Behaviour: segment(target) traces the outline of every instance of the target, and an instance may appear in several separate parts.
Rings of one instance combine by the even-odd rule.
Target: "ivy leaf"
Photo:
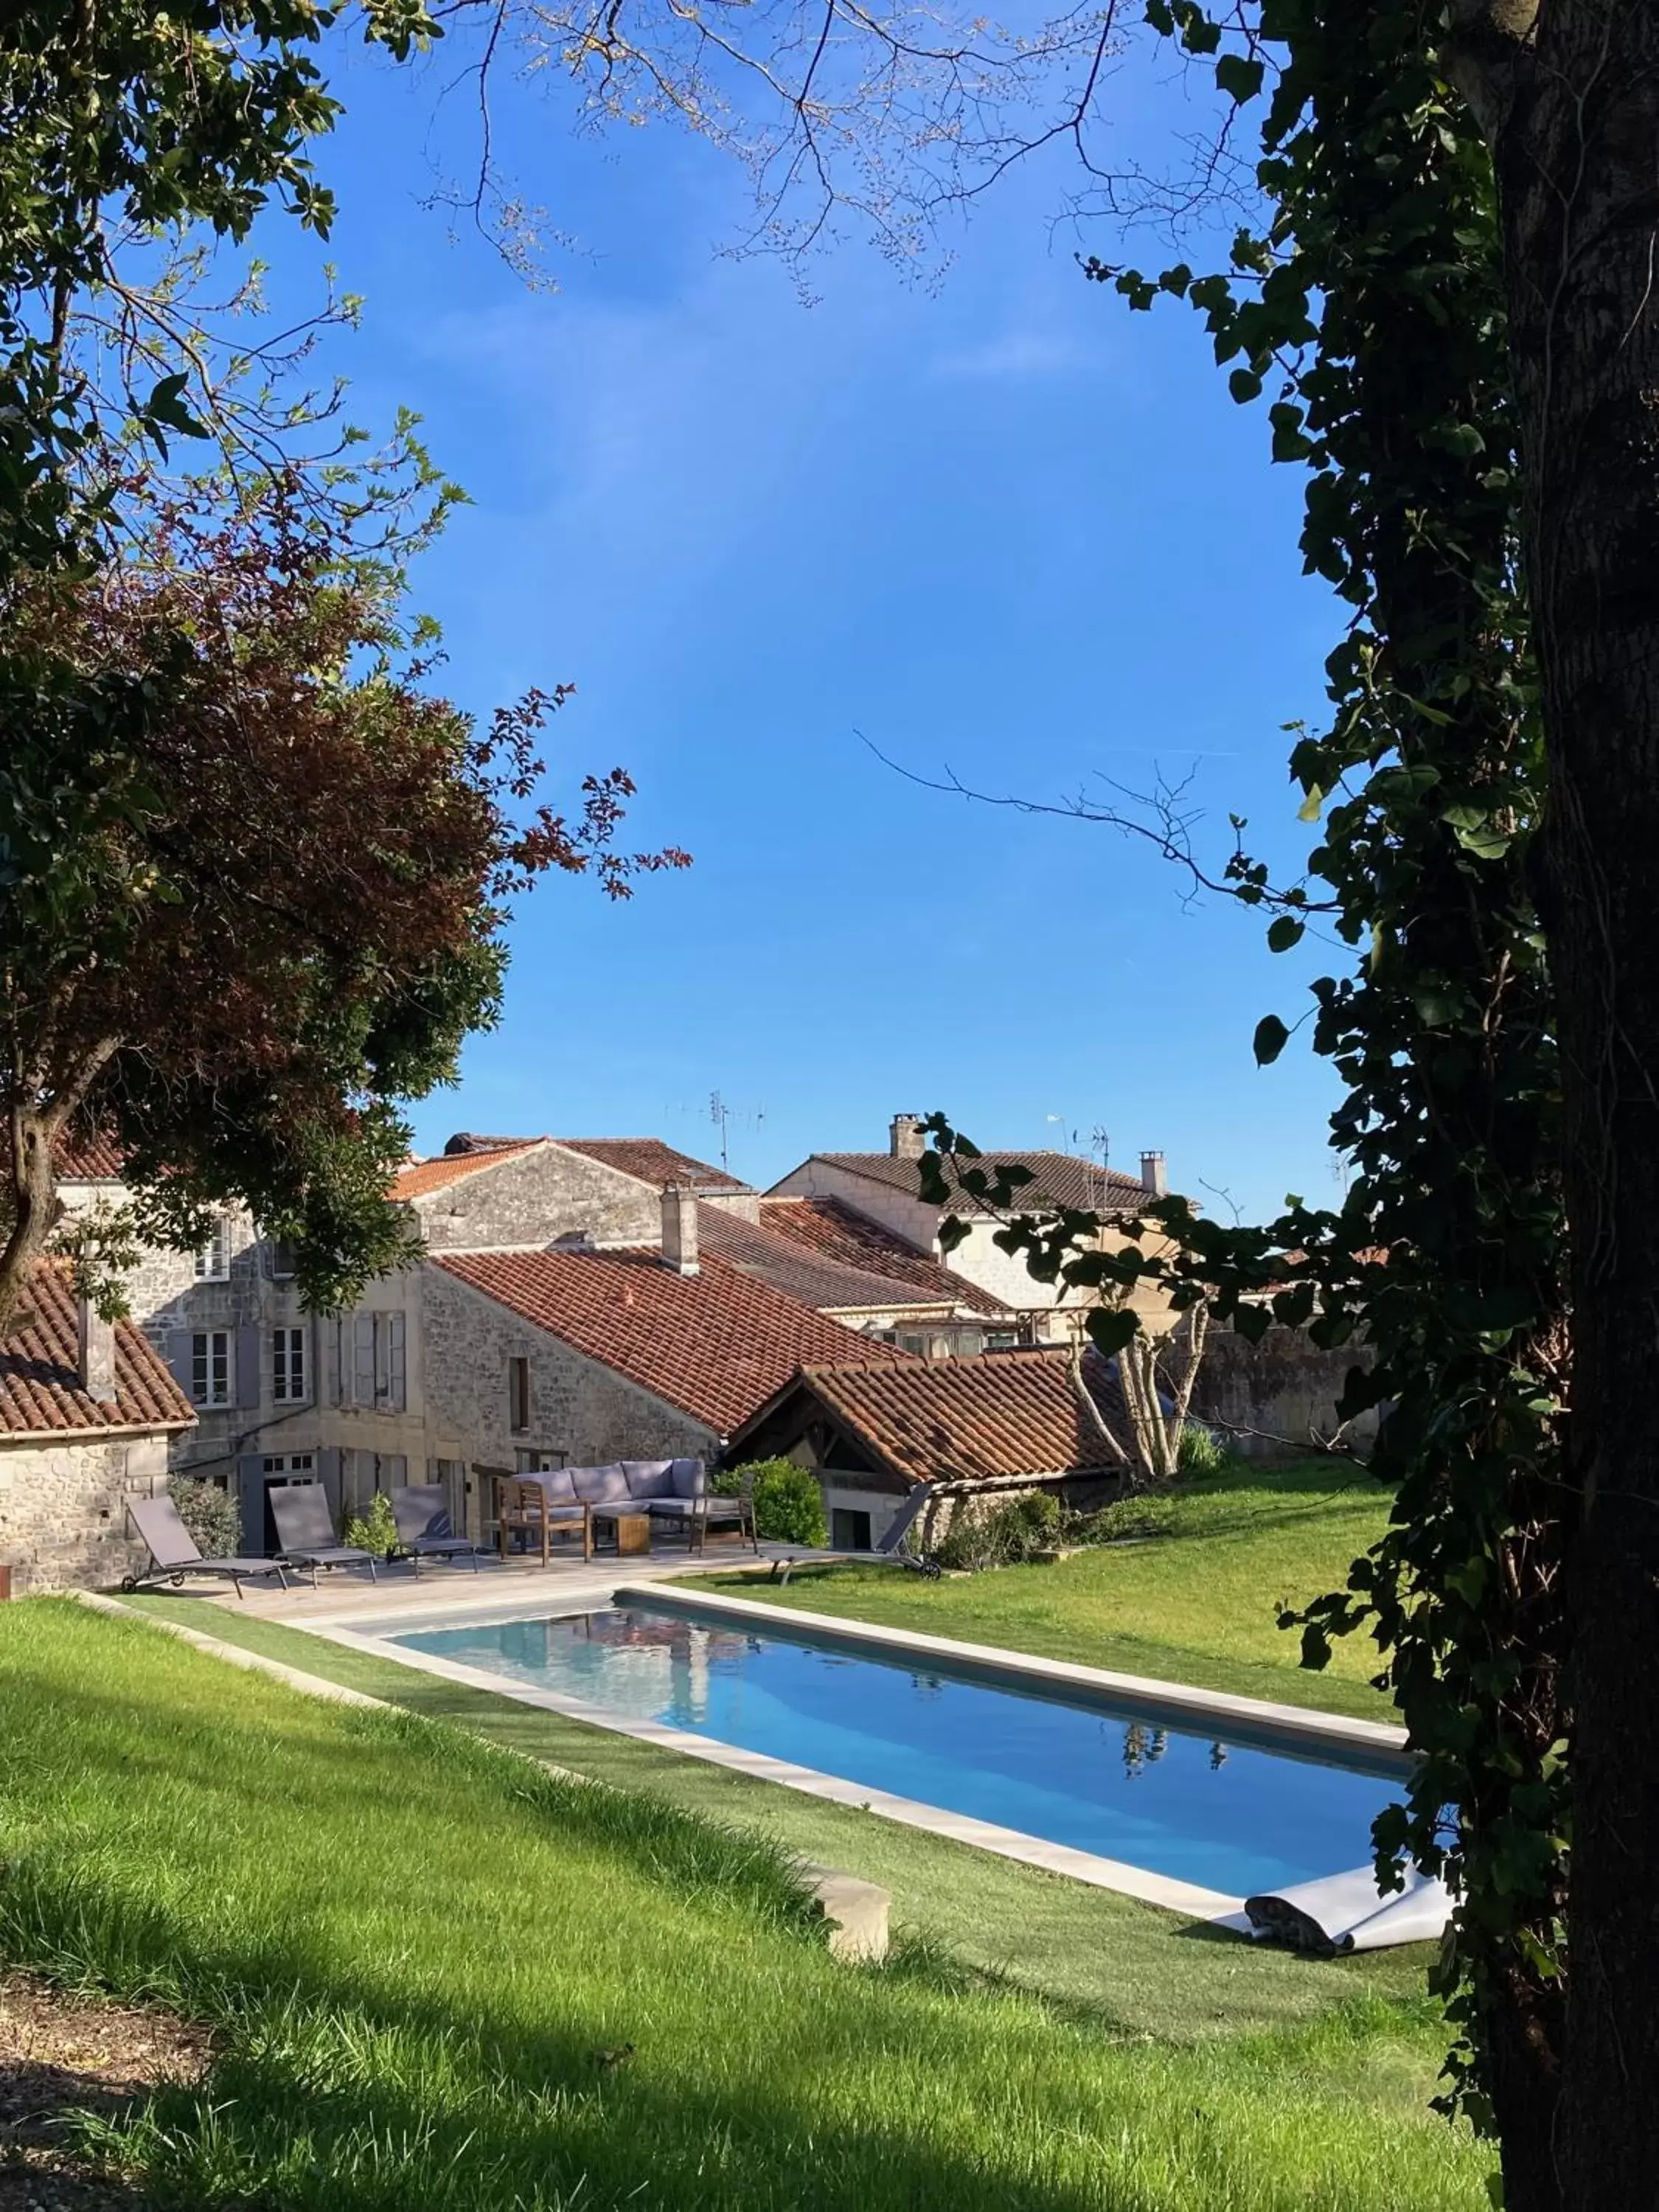
[[[1253,1049],[1257,1066],[1266,1066],[1276,1060],[1288,1041],[1290,1032],[1281,1019],[1275,1015],[1267,1015],[1258,1023],[1254,1036]]]
[[[1132,1308],[1097,1310],[1090,1315],[1087,1325],[1090,1336],[1096,1347],[1104,1355],[1109,1357],[1122,1350],[1135,1336],[1139,1325],[1138,1317]]]
[[[1242,104],[1259,94],[1263,80],[1264,66],[1261,60],[1229,52],[1222,57],[1216,63],[1215,74],[1218,88],[1231,96],[1236,103]]]
[[[1282,914],[1272,922],[1266,936],[1270,951],[1278,953],[1291,950],[1304,934],[1305,924],[1291,915]]]
[[[1262,387],[1262,379],[1253,371],[1246,368],[1239,368],[1231,372],[1229,380],[1229,388],[1231,398],[1238,404],[1247,404],[1260,396]]]

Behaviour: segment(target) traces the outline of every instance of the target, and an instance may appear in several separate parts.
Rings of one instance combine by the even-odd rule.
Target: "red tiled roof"
[[[1118,1471],[1121,1466],[1079,1395],[1068,1350],[984,1354],[974,1358],[896,1366],[865,1362],[805,1368],[798,1382],[844,1427],[905,1480],[934,1482]],[[1095,1377],[1105,1382],[1103,1367],[1095,1362]]]
[[[908,1356],[868,1342],[799,1302],[710,1256],[696,1276],[678,1276],[653,1249],[633,1248],[609,1252],[525,1252],[431,1255],[432,1263],[724,1435],[775,1393],[802,1364],[842,1359],[851,1352],[866,1354],[873,1364],[909,1364]]]
[[[545,1140],[532,1139],[496,1140],[489,1150],[481,1147],[461,1154],[447,1154],[407,1164],[393,1179],[391,1194],[394,1199],[407,1200],[429,1194],[473,1174],[492,1167]]]
[[[722,1169],[699,1160],[653,1137],[627,1139],[560,1138],[552,1140],[661,1190],[672,1184],[702,1190],[743,1191],[750,1188]]]
[[[1023,1166],[1030,1171],[1033,1180],[1020,1185],[1011,1199],[1010,1212],[1041,1207],[1045,1200],[1066,1209],[1122,1212],[1138,1211],[1151,1196],[1139,1179],[1055,1151],[988,1152],[958,1164],[994,1176],[1003,1166]],[[846,1172],[902,1191],[921,1202],[919,1162],[887,1152],[839,1152],[811,1155]],[[969,1198],[952,1202],[957,1211],[978,1211],[978,1201]]]
[[[926,1311],[949,1316],[957,1303],[951,1279],[938,1270],[945,1284],[923,1290],[914,1284],[831,1258],[777,1231],[764,1214],[759,1227],[720,1206],[704,1203],[698,1206],[698,1230],[701,1252],[717,1255],[744,1273],[751,1275],[821,1310]]]
[[[925,1296],[950,1299],[955,1305],[988,1317],[1012,1318],[1011,1310],[988,1292],[903,1243],[896,1234],[830,1197],[767,1197],[760,1202],[763,1225],[835,1262],[907,1284]]]
[[[181,1428],[193,1425],[196,1415],[177,1382],[138,1328],[125,1321],[115,1324],[117,1400],[105,1404],[84,1393],[78,1377],[77,1307],[66,1264],[52,1261],[38,1266],[24,1294],[27,1322],[0,1341],[0,1435],[94,1433],[108,1429]]]
[[[120,1150],[109,1137],[100,1134],[67,1136],[60,1139],[54,1154],[58,1176],[65,1180],[119,1180],[125,1170],[125,1158]]]

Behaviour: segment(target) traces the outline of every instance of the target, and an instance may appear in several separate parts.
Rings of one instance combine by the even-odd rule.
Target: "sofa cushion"
[[[706,1470],[704,1463],[700,1458],[676,1458],[672,1463],[672,1494],[683,1498],[699,1498],[706,1493]]]
[[[672,1472],[676,1463],[671,1459],[647,1461],[632,1461],[622,1462],[630,1497],[636,1499],[652,1499],[673,1494]]]
[[[574,1470],[567,1468],[542,1470],[534,1477],[540,1482],[545,1498],[550,1505],[575,1501],[578,1494],[574,1484]]]
[[[626,1476],[620,1462],[591,1468],[579,1468],[572,1470],[577,1496],[591,1504],[606,1504],[626,1500],[629,1495]]]

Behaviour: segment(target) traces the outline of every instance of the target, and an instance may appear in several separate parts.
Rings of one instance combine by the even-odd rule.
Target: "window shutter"
[[[388,1492],[405,1486],[408,1479],[407,1455],[401,1454],[380,1455],[377,1473],[377,1487]]]
[[[166,1363],[187,1398],[191,1396],[193,1381],[192,1335],[190,1331],[172,1331],[167,1334]]]
[[[261,1333],[255,1326],[237,1328],[234,1346],[235,1369],[233,1401],[240,1409],[256,1409],[261,1401]]]
[[[343,1322],[337,1319],[325,1322],[319,1334],[325,1346],[328,1371],[319,1394],[320,1401],[337,1407],[346,1402],[346,1369],[343,1346]]]
[[[324,1488],[335,1529],[339,1529],[342,1492],[341,1451],[337,1447],[325,1447],[317,1453],[315,1462],[316,1470]]]
[[[404,1411],[406,1404],[406,1317],[401,1311],[392,1311],[381,1316],[385,1347],[386,1389],[384,1402],[393,1410]]]
[[[260,1455],[241,1455],[236,1461],[238,1496],[240,1501],[242,1549],[246,1555],[255,1558],[266,1556],[264,1522],[265,1487],[263,1477],[263,1460]]]
[[[319,1395],[313,1366],[316,1343],[316,1332],[311,1321],[306,1318],[290,1331],[289,1343],[291,1348],[296,1334],[300,1346],[301,1386],[297,1395],[301,1402],[317,1403]],[[292,1369],[293,1355],[290,1348],[290,1391],[293,1392],[294,1377]]]
[[[352,1355],[349,1404],[371,1407],[376,1403],[375,1316],[371,1313],[353,1315],[350,1323]]]

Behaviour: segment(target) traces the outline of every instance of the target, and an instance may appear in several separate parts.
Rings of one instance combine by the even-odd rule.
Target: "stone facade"
[[[585,1232],[599,1245],[658,1243],[661,1220],[659,1194],[648,1184],[550,1141],[502,1158],[413,1202],[427,1243],[434,1250],[545,1247],[564,1235]]]
[[[162,1432],[143,1434],[0,1440],[0,1554],[12,1568],[15,1595],[112,1585],[145,1566],[148,1553],[129,1533],[125,1507],[128,1496],[153,1497],[166,1489],[168,1475],[167,1436]]]
[[[493,1524],[494,1503],[477,1467],[509,1470],[544,1457],[553,1464],[599,1465],[622,1458],[714,1457],[720,1439],[708,1425],[571,1347],[438,1268],[420,1272],[425,1386],[423,1449],[431,1460],[465,1463],[467,1533],[484,1536]],[[526,1425],[515,1429],[509,1363],[526,1361]]]
[[[1194,1418],[1213,1425],[1241,1456],[1267,1460],[1304,1457],[1317,1438],[1332,1437],[1338,1426],[1336,1406],[1351,1370],[1369,1364],[1363,1345],[1322,1350],[1302,1330],[1273,1326],[1257,1346],[1228,1328],[1211,1328],[1192,1404]],[[1378,1414],[1373,1409],[1358,1418],[1346,1433],[1346,1439],[1363,1450],[1375,1439]]]

